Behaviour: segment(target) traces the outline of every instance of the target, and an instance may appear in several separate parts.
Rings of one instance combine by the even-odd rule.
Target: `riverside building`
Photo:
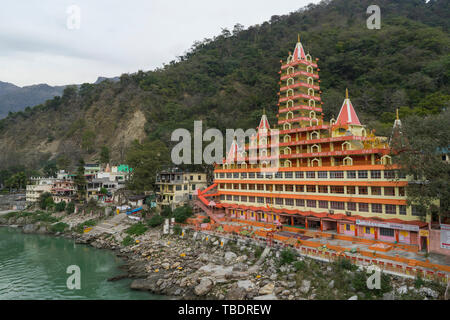
[[[349,236],[417,246],[426,251],[428,243],[427,233],[429,218],[421,219],[413,207],[407,206],[405,186],[409,183],[391,162],[388,138],[376,136],[362,125],[352,104],[347,91],[337,118],[325,122],[323,118],[318,60],[306,53],[299,39],[294,51],[281,66],[277,125],[271,128],[266,115],[262,116],[256,135],[243,148],[234,142],[226,160],[216,165],[214,173],[215,201],[206,202],[204,196],[200,197],[203,203],[224,210],[226,218],[269,223],[279,223],[290,228],[309,229]],[[251,164],[251,151],[258,156],[258,164]],[[277,162],[277,170],[270,170],[268,160]],[[275,143],[279,144],[278,152],[272,152],[270,146]],[[277,137],[269,135],[275,129],[280,130]],[[398,118],[395,125],[401,125]]]

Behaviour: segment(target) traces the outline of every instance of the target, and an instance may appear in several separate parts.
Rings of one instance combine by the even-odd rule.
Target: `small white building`
[[[37,177],[33,177],[30,179],[32,184],[26,186],[26,202],[29,203],[33,203],[38,202],[40,195],[47,192],[51,192],[53,185],[57,179],[55,178]]]

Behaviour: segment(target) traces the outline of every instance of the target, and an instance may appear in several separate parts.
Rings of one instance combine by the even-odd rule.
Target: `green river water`
[[[161,299],[163,297],[152,295],[146,292],[133,291],[129,287],[131,280],[127,279],[108,283],[107,278],[119,275],[123,272],[118,267],[124,262],[109,251],[97,249],[86,245],[75,244],[73,240],[43,235],[23,234],[20,229],[5,227],[0,227],[0,300],[24,300],[33,299],[44,300],[56,299],[61,300],[82,299],[107,300],[111,299],[126,300]],[[81,290],[68,290],[66,283],[71,274],[66,273],[67,268],[72,265],[80,267],[81,279]]]

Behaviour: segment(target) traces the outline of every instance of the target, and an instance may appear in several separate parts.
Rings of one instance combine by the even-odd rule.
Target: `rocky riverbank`
[[[159,227],[136,237],[131,245],[124,245],[123,241],[127,235],[124,231],[111,234],[95,232],[82,234],[71,231],[60,233],[54,233],[97,248],[114,250],[117,255],[127,261],[123,267],[124,274],[109,280],[113,281],[125,278],[132,278],[131,288],[171,297],[186,299],[229,299],[233,300],[252,299],[276,299],[291,300],[314,299],[382,299],[386,300],[401,299],[443,299],[445,288],[441,285],[418,279],[410,279],[382,274],[380,290],[368,290],[366,282],[368,275],[362,267],[358,268],[344,261],[336,263],[327,263],[300,256],[293,251],[278,249],[265,250],[249,241],[245,242],[225,241],[217,237],[204,235],[187,230],[183,237],[179,235],[163,235]],[[0,224],[22,226],[24,233],[52,233],[52,223],[39,221],[32,223],[32,217],[0,217]],[[101,217],[81,216],[61,216],[57,217],[73,228],[84,221]],[[132,225],[132,221],[125,219],[122,224]]]

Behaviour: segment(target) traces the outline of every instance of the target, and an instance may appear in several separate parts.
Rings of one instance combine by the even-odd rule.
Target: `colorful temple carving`
[[[407,204],[405,190],[408,181],[391,162],[388,138],[376,136],[361,124],[347,91],[338,117],[326,123],[323,119],[318,60],[306,53],[299,39],[294,51],[281,66],[277,125],[271,128],[266,115],[262,116],[257,132],[245,146],[240,146],[235,140],[222,164],[217,164],[214,173],[215,182],[214,201],[208,202],[204,193],[199,194],[204,205],[213,204],[216,208],[223,209],[227,218],[280,224],[296,228],[335,232],[335,233],[376,240],[415,245],[421,249],[426,246],[427,240],[421,238],[419,230],[428,228],[427,222],[420,219]],[[268,160],[276,164],[276,169],[268,166]],[[274,153],[273,143],[279,146]],[[279,135],[270,135],[277,129]],[[254,155],[260,160],[254,164]],[[395,126],[401,126],[398,118]]]

